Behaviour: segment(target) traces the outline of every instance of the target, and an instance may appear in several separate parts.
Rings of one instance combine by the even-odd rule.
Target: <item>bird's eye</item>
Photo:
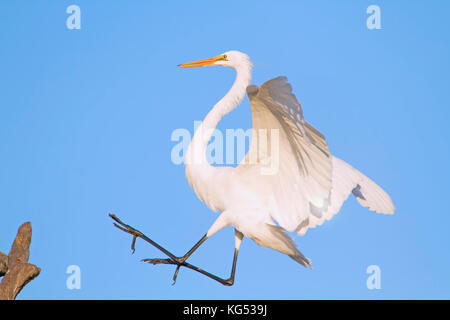
[[[225,60],[227,60],[227,55],[225,53],[223,56],[224,61]]]

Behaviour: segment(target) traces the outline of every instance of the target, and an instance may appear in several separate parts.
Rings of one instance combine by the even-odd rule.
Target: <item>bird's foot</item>
[[[186,259],[182,257],[177,257],[173,259],[169,258],[165,259],[156,258],[150,259],[143,259],[140,261],[144,262],[147,262],[154,265],[161,264],[166,264],[179,265],[179,266],[183,265]]]
[[[171,258],[165,259],[156,258],[150,259],[143,259],[140,261],[147,262],[154,265],[161,264],[166,264],[177,265],[177,267],[173,277],[173,284],[171,285],[175,285],[180,267],[184,265],[185,258],[178,258],[174,259],[169,259]]]
[[[179,264],[175,261],[171,259],[161,259],[155,258],[153,259],[144,259],[140,260],[143,262],[147,262],[154,265],[161,264],[171,264],[175,265]]]

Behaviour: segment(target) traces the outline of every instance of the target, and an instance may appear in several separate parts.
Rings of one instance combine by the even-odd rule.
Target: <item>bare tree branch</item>
[[[31,242],[32,228],[30,222],[26,222],[20,226],[8,256],[0,252],[0,276],[4,276],[0,284],[0,300],[14,300],[18,294],[26,284],[38,276],[41,270],[37,266],[28,263],[29,255],[30,255],[29,248]]]
[[[14,267],[8,270],[2,281],[0,285],[0,300],[14,300],[18,294],[26,284],[38,276],[41,270],[36,266],[32,264],[24,263],[15,264]]]
[[[22,224],[19,229],[15,239],[11,247],[9,254],[9,269],[12,269],[16,264],[28,262],[29,256],[29,248],[31,241],[32,230],[30,221]]]
[[[1,252],[0,253],[0,277],[5,275],[8,269],[9,260],[9,256]]]

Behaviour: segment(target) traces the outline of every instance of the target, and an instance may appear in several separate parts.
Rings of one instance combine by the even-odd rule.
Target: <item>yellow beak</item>
[[[207,66],[214,65],[215,62],[227,59],[222,55],[220,55],[215,57],[206,59],[189,62],[178,65],[178,67],[183,68],[189,68],[194,67]]]

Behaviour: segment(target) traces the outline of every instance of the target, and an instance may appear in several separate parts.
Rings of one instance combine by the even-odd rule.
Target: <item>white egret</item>
[[[178,265],[174,280],[180,267],[191,254],[208,238],[226,226],[233,226],[235,230],[235,249],[231,275],[228,279],[223,279],[202,271],[224,285],[233,285],[237,258],[241,242],[244,236],[253,240],[262,247],[271,248],[287,255],[303,266],[312,267],[311,261],[302,254],[286,231],[293,232],[303,235],[310,228],[315,227],[332,218],[339,210],[351,192],[360,204],[375,212],[387,214],[393,214],[395,209],[389,195],[370,179],[343,161],[331,155],[324,136],[304,120],[302,109],[285,77],[280,77],[267,81],[261,86],[249,85],[251,80],[252,63],[246,54],[236,51],[230,51],[212,58],[181,64],[181,68],[208,66],[222,66],[234,68],[236,72],[236,79],[230,90],[211,110],[196,131],[187,151],[185,162],[187,179],[199,198],[212,210],[220,214],[208,231],[197,244],[182,257],[173,257],[169,259],[144,259],[154,264],[165,263]],[[206,157],[207,147],[214,130],[222,117],[238,106],[247,92],[250,101],[252,116],[253,137],[247,155],[237,167],[217,167],[209,164]],[[258,130],[276,131],[275,139],[266,139],[266,151],[274,148],[278,151],[275,158],[261,151],[261,146],[256,140]],[[263,168],[276,167],[274,172],[264,173]]]

